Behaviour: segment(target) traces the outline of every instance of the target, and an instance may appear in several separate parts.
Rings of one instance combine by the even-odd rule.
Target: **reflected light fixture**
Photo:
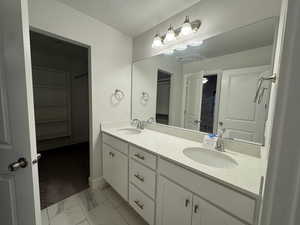
[[[170,24],[170,27],[169,27],[165,37],[164,40],[165,43],[168,43],[174,41],[176,39],[176,35],[174,30],[172,26]]]
[[[175,52],[174,51],[173,49],[170,49],[163,51],[163,54],[167,55],[171,55]]]
[[[162,46],[163,46],[162,39],[158,34],[156,34],[153,40],[152,47],[153,48],[158,48]]]
[[[203,40],[194,40],[189,43],[187,44],[190,46],[195,47],[199,46],[203,44]]]
[[[193,29],[191,24],[190,21],[189,16],[186,16],[185,20],[181,28],[180,32],[180,36],[186,36],[191,34],[192,32],[193,34]]]
[[[202,83],[205,84],[208,82],[208,79],[204,77],[203,79],[202,77]]]
[[[183,50],[187,49],[187,45],[183,44],[179,44],[181,45],[177,45],[175,48],[175,50],[179,51],[183,51]]]

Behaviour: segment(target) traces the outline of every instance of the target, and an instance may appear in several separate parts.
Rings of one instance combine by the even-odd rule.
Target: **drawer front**
[[[102,133],[103,142],[108,145],[121,152],[127,155],[128,155],[128,143],[126,142],[109,135],[104,133]]]
[[[155,204],[154,206],[154,201],[152,200],[136,188],[134,186],[130,184],[129,187],[129,204],[136,210],[139,215],[143,217],[146,222],[150,225],[153,225],[154,223],[154,210]]]
[[[128,199],[128,157],[120,152],[105,144],[103,146],[103,176],[104,178],[113,188],[116,191],[127,201]]]
[[[150,169],[131,159],[130,160],[129,171],[130,177],[130,181],[133,183],[143,191],[147,194],[154,199],[155,197],[156,176],[156,173]]]
[[[131,145],[129,146],[130,152],[130,156],[136,160],[149,167],[155,170],[156,168],[156,161],[157,157],[155,155],[145,151],[137,147]]]
[[[163,174],[170,179],[182,185],[193,192],[215,204],[243,220],[248,222],[253,225],[255,217],[255,209],[256,201],[249,197],[224,186],[194,173],[175,164],[165,160],[159,159],[158,166],[160,174]]]

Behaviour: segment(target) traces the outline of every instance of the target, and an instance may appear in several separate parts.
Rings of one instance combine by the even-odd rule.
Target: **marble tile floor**
[[[108,187],[102,190],[98,189],[87,189],[59,202],[48,207],[42,210],[42,225],[148,225],[111,187]]]

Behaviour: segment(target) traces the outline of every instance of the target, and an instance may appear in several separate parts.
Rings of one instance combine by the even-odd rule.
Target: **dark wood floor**
[[[89,166],[89,144],[87,143],[78,144],[64,147],[46,151],[42,152],[42,156],[39,162],[39,180],[40,186],[41,208],[45,208],[74,194],[88,188]]]

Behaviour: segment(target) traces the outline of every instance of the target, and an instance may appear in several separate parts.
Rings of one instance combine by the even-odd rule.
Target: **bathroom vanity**
[[[116,128],[102,128],[103,152],[103,177],[150,225],[238,225],[257,224],[261,195],[261,178],[263,171],[260,159],[255,157],[228,151],[221,153],[214,150],[204,150],[202,143],[181,138],[147,129],[141,130],[130,128],[126,129]],[[209,156],[216,164],[206,165],[197,161],[196,157],[192,152],[204,152],[203,157]]]
[[[258,225],[259,215],[262,198],[263,180],[268,153],[263,148],[265,141],[265,131],[273,73],[274,36],[277,28],[277,18],[271,17],[236,29],[225,32],[196,43],[186,42],[184,48],[172,48],[153,56],[133,63],[132,70],[131,119],[137,128],[128,125],[111,127],[107,126],[102,127],[103,153],[103,177],[150,225]],[[206,134],[218,134],[217,149],[221,151],[204,148],[203,140],[215,136]],[[147,129],[143,129],[145,123],[148,123]],[[226,151],[222,152],[225,146]]]

